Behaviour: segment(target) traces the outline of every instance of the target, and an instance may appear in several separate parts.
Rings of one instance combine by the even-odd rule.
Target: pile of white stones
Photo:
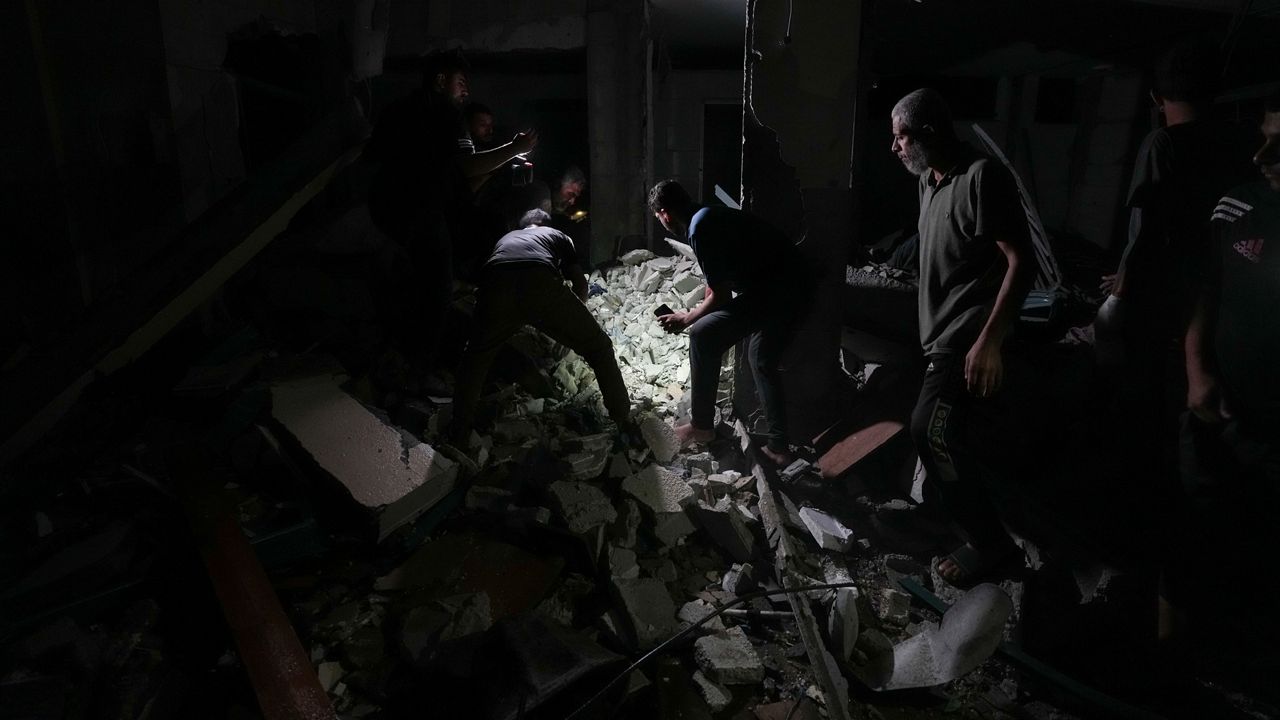
[[[689,343],[687,334],[674,335],[665,332],[654,316],[655,309],[664,304],[674,310],[692,309],[702,301],[705,293],[705,283],[693,251],[688,245],[668,239],[668,243],[678,252],[674,257],[660,257],[645,249],[631,251],[620,258],[621,265],[591,274],[590,281],[606,290],[588,299],[587,305],[612,340],[623,376],[633,400],[648,399],[661,414],[679,416],[687,412],[690,373],[688,353]],[[721,390],[727,388],[732,376],[731,353],[721,371]]]

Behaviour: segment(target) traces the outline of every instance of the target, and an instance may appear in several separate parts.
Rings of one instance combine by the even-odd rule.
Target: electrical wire
[[[801,587],[759,591],[745,594],[727,603],[717,605],[714,611],[664,641],[634,662],[627,668],[612,679],[594,695],[565,719],[574,720],[608,693],[611,689],[652,658],[689,635],[701,626],[732,608],[754,599],[779,595],[788,595],[821,590],[831,590],[852,587],[861,587],[857,581],[802,586]]]

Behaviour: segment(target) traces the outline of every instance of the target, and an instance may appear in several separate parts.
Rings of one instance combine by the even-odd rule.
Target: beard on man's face
[[[915,175],[924,175],[929,169],[929,159],[927,149],[916,142],[911,145],[903,149],[899,157],[908,171]]]

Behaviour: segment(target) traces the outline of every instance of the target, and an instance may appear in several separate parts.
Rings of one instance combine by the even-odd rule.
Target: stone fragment
[[[853,532],[842,524],[838,519],[813,507],[805,507],[800,509],[798,515],[818,545],[824,549],[841,552],[847,552],[854,543]]]
[[[710,475],[718,471],[718,464],[711,453],[707,452],[696,453],[685,458],[685,463],[687,468],[700,470],[706,475]]]
[[[337,662],[323,662],[318,665],[317,672],[318,677],[321,687],[327,692],[331,692],[341,679],[344,674],[341,664]]]
[[[779,473],[780,479],[786,482],[793,482],[812,467],[810,463],[803,459],[797,459]]]
[[[615,546],[610,546],[608,555],[610,572],[613,578],[624,579],[635,579],[639,577],[640,569],[637,564],[635,551]]]
[[[621,510],[616,521],[610,526],[610,536],[615,544],[621,547],[631,548],[635,546],[637,539],[637,532],[642,520],[640,508],[635,500],[628,498],[623,501]]]
[[[661,466],[652,464],[623,481],[622,490],[656,513],[675,513],[680,512],[695,501],[694,493],[683,479],[677,474]]]
[[[729,571],[725,572],[721,580],[721,586],[724,591],[735,596],[740,596],[756,589],[756,583],[752,577],[753,569],[752,565],[748,563],[740,564],[735,563]]]
[[[858,589],[853,587],[835,589],[832,605],[828,612],[828,635],[832,640],[834,653],[841,659],[847,661],[852,657],[860,630],[860,622],[857,607]]]
[[[614,521],[617,517],[617,512],[608,498],[598,487],[586,483],[570,481],[556,481],[547,488],[556,508],[564,518],[570,530],[576,533],[584,533],[594,528]]]
[[[699,668],[711,679],[726,685],[760,683],[764,677],[764,667],[754,648],[741,628],[734,626],[723,632],[702,637],[695,641],[694,657]]]
[[[674,428],[660,417],[652,413],[648,413],[642,417],[639,423],[641,434],[647,445],[653,453],[655,458],[661,463],[670,463],[679,450],[679,445],[675,436]]]
[[[713,713],[721,713],[732,701],[732,694],[729,689],[709,679],[701,670],[693,672],[692,679]]]
[[[715,608],[711,603],[701,599],[696,599],[687,603],[680,608],[678,615],[678,619],[691,625],[699,621],[714,612]],[[726,629],[721,617],[717,616],[704,623],[700,628],[705,632],[711,632],[722,631]]]
[[[633,631],[639,649],[650,649],[665,640],[678,631],[675,605],[663,582],[653,578],[616,579],[613,584]]]
[[[655,513],[655,524],[653,530],[655,537],[665,545],[669,547],[677,545],[681,539],[695,532],[696,528],[686,513],[682,511],[672,512]]]
[[[646,249],[637,249],[624,254],[618,260],[625,266],[634,266],[657,257],[654,253]]]
[[[632,475],[632,470],[630,464],[626,457],[625,453],[619,452],[612,455],[610,461],[608,475],[611,479],[622,479]]]
[[[898,627],[904,627],[909,620],[910,600],[912,596],[902,591],[888,587],[880,589],[876,611],[878,617],[887,624]]]
[[[729,498],[725,495],[714,506],[700,500],[693,512],[695,518],[703,530],[722,551],[734,560],[740,562],[749,562],[754,554],[754,537],[744,521],[740,513]]]

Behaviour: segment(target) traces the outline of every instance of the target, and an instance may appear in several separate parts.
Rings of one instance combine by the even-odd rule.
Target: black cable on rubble
[[[717,605],[715,610],[691,625],[683,629],[648,652],[608,682],[605,686],[567,717],[566,720],[574,720],[603,697],[615,686],[653,657],[684,638],[709,621],[719,616],[728,610],[756,598],[795,594],[823,590],[831,590],[852,587],[860,587],[860,583],[854,581],[846,582],[812,585],[774,590],[763,590],[745,594],[727,603]]]

